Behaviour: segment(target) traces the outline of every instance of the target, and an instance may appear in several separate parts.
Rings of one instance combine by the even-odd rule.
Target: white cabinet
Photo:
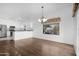
[[[32,38],[32,31],[15,31],[15,34],[14,39],[17,40],[29,38]]]

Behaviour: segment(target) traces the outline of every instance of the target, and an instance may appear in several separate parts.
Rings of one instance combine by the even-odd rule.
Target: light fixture
[[[42,15],[40,19],[38,21],[42,23],[46,22],[47,20],[44,16],[43,9],[44,7],[42,5],[41,9],[42,7]]]

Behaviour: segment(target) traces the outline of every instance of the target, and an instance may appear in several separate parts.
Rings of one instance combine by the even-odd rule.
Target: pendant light
[[[44,16],[43,9],[44,7],[43,6],[41,7],[42,11],[42,15],[40,19],[38,21],[41,23],[43,23],[47,21],[47,20]]]

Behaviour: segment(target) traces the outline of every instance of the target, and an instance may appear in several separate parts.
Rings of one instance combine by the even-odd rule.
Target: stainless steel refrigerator
[[[0,38],[5,37],[7,37],[7,26],[5,25],[0,24]]]

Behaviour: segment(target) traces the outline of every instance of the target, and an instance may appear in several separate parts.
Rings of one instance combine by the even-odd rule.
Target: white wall
[[[73,16],[73,23],[74,29],[73,40],[75,52],[77,53],[77,14],[74,18]]]
[[[73,17],[74,29],[74,37],[73,35],[74,41],[74,48],[77,56],[79,56],[79,8],[78,11],[76,13],[75,17]]]
[[[69,7],[59,10],[59,12],[54,14],[52,12],[52,14],[49,18],[53,17],[57,17],[57,16],[61,18],[60,27],[60,35],[51,35],[43,34],[43,28],[42,24],[39,23],[38,20],[34,21],[33,25],[34,31],[33,36],[39,38],[47,39],[48,40],[55,41],[63,43],[72,44],[73,46],[73,32],[74,28],[73,30],[73,24],[72,11],[72,7],[73,6]],[[56,11],[55,10],[55,12],[56,12]]]
[[[79,10],[78,8],[77,17],[77,38],[76,43],[77,41],[76,46],[76,53],[79,57]]]
[[[1,19],[0,17],[0,24],[8,25],[7,26],[9,29],[9,26],[16,26],[17,28],[21,26],[20,25],[18,21],[16,21],[8,19]]]

